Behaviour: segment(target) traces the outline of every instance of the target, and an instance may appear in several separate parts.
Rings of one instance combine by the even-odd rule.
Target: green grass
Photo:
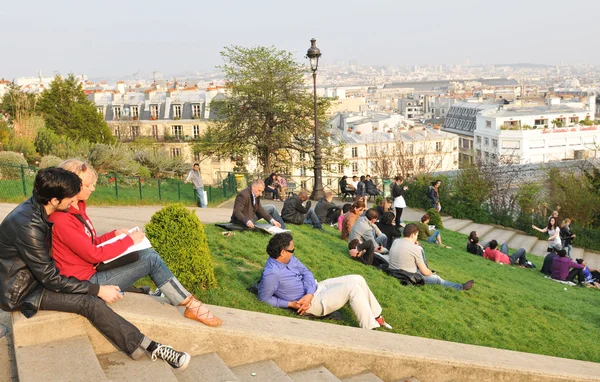
[[[462,283],[472,278],[476,281],[473,290],[463,292],[432,285],[421,287],[402,287],[398,281],[371,267],[365,266],[349,258],[345,243],[339,237],[339,233],[328,226],[325,234],[306,226],[292,226],[297,256],[314,274],[318,280],[350,274],[359,274],[364,276],[383,308],[386,319],[394,328],[391,332],[436,339],[589,361],[600,362],[600,328],[599,291],[574,287],[567,287],[544,278],[539,271],[543,259],[535,256],[527,257],[539,268],[529,269],[500,265],[465,252],[467,236],[442,229],[444,242],[453,249],[447,249],[423,242],[430,266],[444,279]],[[274,308],[260,301],[245,289],[258,279],[267,258],[265,250],[270,236],[252,232],[237,232],[232,238],[221,235],[221,230],[210,223],[206,229],[219,287],[209,291],[194,291],[198,297],[211,304],[281,315],[296,316],[290,310]],[[345,325],[359,326],[348,306],[341,310]]]

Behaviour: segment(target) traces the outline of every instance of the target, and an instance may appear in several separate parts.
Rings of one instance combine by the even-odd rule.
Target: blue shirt
[[[314,294],[317,288],[317,284],[311,272],[293,255],[287,265],[269,257],[264,268],[258,290],[258,299],[275,307],[287,308],[290,301],[296,301],[308,294]]]

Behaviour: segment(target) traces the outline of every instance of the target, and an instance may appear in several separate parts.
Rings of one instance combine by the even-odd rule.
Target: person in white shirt
[[[191,181],[193,184],[194,190],[198,197],[198,207],[202,208],[206,208],[207,206],[206,202],[204,198],[204,187],[202,178],[200,172],[198,163],[194,163],[193,168],[189,173],[184,183],[186,184]]]

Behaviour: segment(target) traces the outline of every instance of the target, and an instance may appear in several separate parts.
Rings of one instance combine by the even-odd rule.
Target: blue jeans
[[[206,202],[204,199],[204,188],[202,187],[198,188],[195,188],[194,190],[198,198],[198,207],[202,208],[206,208],[207,207]]]
[[[322,226],[320,220],[313,209],[310,209],[305,215],[304,220],[304,224],[311,224],[315,228],[322,228]]]
[[[427,238],[426,242],[437,244],[437,239],[440,234],[439,230],[435,230],[431,236]]]
[[[432,275],[428,276],[423,276],[424,282],[426,284],[434,284],[449,288],[453,288],[456,290],[463,290],[463,288],[462,284],[459,284],[444,280],[437,275]]]
[[[158,254],[152,247],[138,252],[140,257],[138,261],[123,266],[108,270],[95,273],[90,279],[90,282],[101,285],[118,285],[121,289],[125,289],[141,278],[149,275],[154,283],[173,305],[177,305],[183,301],[190,294],[178,281]]]
[[[280,223],[282,229],[286,229],[286,226],[277,209],[274,205],[262,205],[263,209],[270,215],[271,215],[273,219]],[[256,214],[255,217],[255,221],[259,219],[260,217],[259,218]]]
[[[527,263],[526,256],[526,251],[524,248],[520,248],[511,255],[509,256],[508,253],[508,246],[505,242],[501,246],[500,252],[501,252],[507,255],[510,259],[511,264],[513,265],[515,264],[524,265]]]

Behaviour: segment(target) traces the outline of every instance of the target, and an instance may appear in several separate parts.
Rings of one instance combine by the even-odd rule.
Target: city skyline
[[[4,60],[0,66],[0,76],[10,80],[15,77],[36,76],[39,69],[46,76],[56,73],[84,73],[91,77],[124,77],[138,72],[149,73],[156,71],[165,73],[212,72],[222,61],[219,53],[223,47],[231,45],[254,46],[258,45],[271,46],[292,52],[298,60],[302,60],[313,36],[323,52],[322,63],[326,65],[353,61],[363,65],[466,65],[524,63],[553,65],[578,63],[600,65],[600,53],[592,49],[594,16],[600,8],[600,3],[586,0],[577,3],[577,13],[566,18],[564,2],[550,1],[539,4],[509,0],[500,4],[482,4],[473,0],[464,0],[452,3],[434,0],[423,6],[379,0],[367,4],[356,1],[332,1],[312,6],[303,6],[266,0],[249,3],[240,1],[200,4],[184,0],[169,8],[157,1],[104,2],[100,4],[81,3],[75,10],[65,1],[49,3],[33,0],[27,3],[14,3],[2,9],[3,22],[0,31],[5,37],[2,46]]]

